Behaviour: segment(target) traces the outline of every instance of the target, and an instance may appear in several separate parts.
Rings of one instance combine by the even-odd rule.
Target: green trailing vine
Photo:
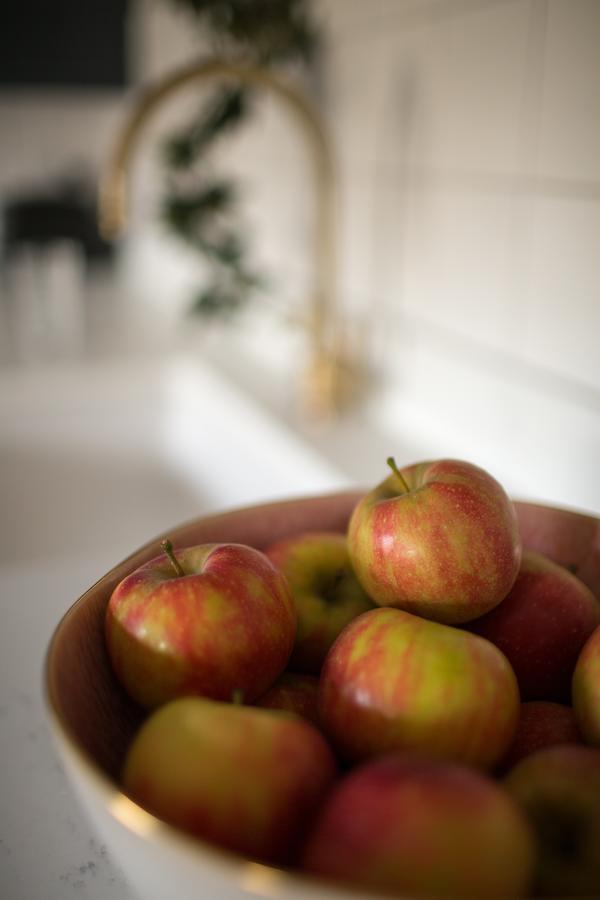
[[[211,175],[204,161],[219,139],[236,132],[252,115],[256,91],[246,86],[218,86],[203,103],[191,122],[167,139],[162,151],[168,176],[168,190],[162,204],[162,216],[169,229],[204,258],[208,274],[206,281],[196,292],[191,304],[191,312],[208,315],[230,314],[242,306],[256,292],[266,286],[265,276],[252,265],[246,241],[236,217],[238,198],[235,183],[224,177]],[[308,68],[314,60],[318,45],[317,32],[304,0],[169,0],[170,4],[187,9],[215,54],[223,58],[269,68],[292,64]]]

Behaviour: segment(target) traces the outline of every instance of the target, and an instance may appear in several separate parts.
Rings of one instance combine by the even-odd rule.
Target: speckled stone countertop
[[[102,573],[96,560],[76,559],[0,566],[0,613],[2,622],[0,656],[0,780],[2,801],[0,805],[0,895],[7,900],[68,900],[73,897],[91,900],[135,900],[135,894],[88,821],[66,776],[53,745],[44,710],[43,673],[45,650],[55,625],[70,603]]]

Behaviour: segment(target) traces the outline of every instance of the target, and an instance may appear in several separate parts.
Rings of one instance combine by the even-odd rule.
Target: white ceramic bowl
[[[128,700],[112,673],[104,642],[104,612],[113,588],[126,574],[159,552],[159,541],[168,535],[177,547],[208,541],[238,541],[261,549],[278,538],[311,529],[344,531],[359,494],[346,493],[264,505],[192,521],[155,538],[106,574],[75,603],[58,624],[48,650],[46,665],[46,695],[49,720],[67,771],[92,822],[133,885],[146,900],[162,900],[169,895],[181,900],[196,900],[201,896],[230,900],[253,896],[286,900],[333,900],[351,896],[366,898],[366,893],[345,890],[293,873],[249,861],[192,838],[163,823],[130,800],[119,788],[118,777],[125,750],[142,717],[139,710]],[[542,552],[575,571],[596,593],[600,592],[600,519],[576,512],[516,502],[524,545]]]

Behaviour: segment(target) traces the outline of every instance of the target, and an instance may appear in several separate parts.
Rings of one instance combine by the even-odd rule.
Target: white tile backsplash
[[[445,190],[434,182],[414,189],[405,199],[404,248],[398,267],[399,297],[398,312],[406,312],[452,331],[506,349],[512,346],[517,299],[511,291],[507,255],[507,243],[510,233],[512,206],[511,196],[470,191]]]
[[[372,308],[383,333],[377,365],[386,382],[373,407],[378,427],[386,432],[414,423],[440,453],[459,453],[495,467],[516,492],[600,510],[600,488],[592,488],[600,446],[600,59],[600,5],[594,0],[425,0],[408,3],[379,2],[362,21],[344,18],[345,3],[329,1],[333,53],[329,64],[331,113],[350,201],[342,241],[344,276],[350,289],[364,293],[363,306]]]
[[[542,175],[563,177],[568,179],[600,182],[600,4],[595,0],[549,0],[543,99],[542,103],[539,160],[539,170]]]
[[[598,392],[598,411],[600,415],[600,203],[540,196],[535,202],[531,246],[531,278],[525,306],[525,342],[522,346],[524,356],[558,373],[594,387]]]
[[[519,117],[523,91],[523,74],[526,62],[529,3],[482,5],[468,15],[434,18],[428,28],[407,29],[398,41],[392,29],[384,33],[383,42],[397,47],[389,82],[389,90],[394,92],[387,105],[405,106],[405,127],[397,126],[397,141],[407,140],[408,162],[417,167],[490,172],[513,172],[517,150]],[[399,148],[382,143],[393,152],[382,159],[393,164]]]
[[[529,32],[532,6],[529,2],[470,4],[470,15],[402,15],[399,8],[397,16],[372,16],[367,25],[346,23],[341,39],[331,44],[327,65],[331,114],[336,136],[344,149],[344,154],[358,166],[383,165],[393,168],[406,163],[417,169],[431,169],[513,173],[518,158],[524,89],[524,73],[531,64]],[[427,4],[421,3],[409,9],[427,9]]]

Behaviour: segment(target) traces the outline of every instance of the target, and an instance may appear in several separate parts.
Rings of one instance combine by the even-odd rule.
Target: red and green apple
[[[461,765],[397,755],[375,760],[354,769],[337,784],[325,800],[300,858],[306,871],[346,885],[403,897],[505,898],[525,895],[531,883],[535,856],[534,837],[524,815],[506,791],[489,777]]]
[[[586,741],[594,746],[600,746],[600,625],[590,636],[582,649],[575,666],[572,683],[572,700],[577,721],[580,729]]]
[[[528,701],[521,704],[518,725],[514,740],[507,753],[500,763],[499,770],[507,771],[523,758],[545,747],[568,743],[582,743],[582,737],[578,728],[573,708],[569,705],[546,701]]]
[[[297,716],[283,712],[214,701],[199,697],[186,697],[174,700],[155,710],[141,727],[128,751],[123,773],[123,784],[127,793],[143,807],[165,821],[209,842],[260,861],[282,863],[289,859],[336,774],[334,758],[323,736],[309,723]]]
[[[565,744],[541,749],[518,762],[505,777],[504,784],[523,809],[536,834],[538,850],[534,890],[536,896],[573,897],[597,897],[600,889],[600,750],[582,745]]]
[[[381,606],[391,606],[447,624],[460,624],[481,616],[503,600],[516,579],[521,556],[521,543],[514,506],[501,485],[486,471],[470,463],[451,459],[421,463],[400,469],[390,457],[391,473],[384,481],[360,500],[351,517],[348,532],[350,556],[357,575],[368,594]]]
[[[502,650],[509,660],[517,676],[522,700],[545,700],[566,703],[571,701],[571,681],[578,656],[585,642],[600,622],[600,605],[591,590],[571,572],[539,553],[529,550],[524,550],[519,573],[513,587],[504,600],[494,609],[476,621],[469,624],[468,628],[491,641]]]
[[[266,691],[285,668],[293,647],[296,628],[296,611],[286,580],[262,552],[240,544],[207,544],[181,549],[174,553],[167,543],[166,553],[148,562],[126,577],[115,589],[108,604],[105,623],[106,641],[110,658],[116,675],[131,697],[144,707],[152,708],[178,696],[193,694],[229,701],[234,690],[240,690],[248,703]]]
[[[318,699],[319,679],[315,676],[307,674],[285,671],[277,680],[255,703],[256,706],[264,708],[285,710],[301,716],[318,726],[319,722],[318,711]]]
[[[398,609],[379,608],[355,618],[342,632],[328,654],[320,677],[319,706],[321,725],[342,758],[354,762],[393,751],[409,751],[431,757],[467,763],[482,769],[491,769],[503,756],[514,739],[518,720],[520,700],[515,675],[503,654],[489,642],[462,629],[433,622]]]
[[[334,532],[308,532],[282,539],[266,549],[266,554],[287,578],[297,608],[298,620],[296,640],[289,667],[295,671],[318,674],[328,650],[345,625],[358,615],[374,606],[359,582],[350,562],[346,535]]]

